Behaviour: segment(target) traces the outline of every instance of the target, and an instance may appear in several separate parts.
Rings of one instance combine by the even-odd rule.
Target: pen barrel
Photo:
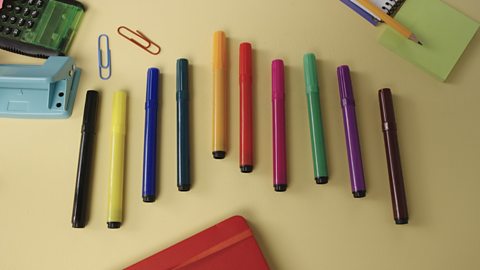
[[[340,66],[337,70],[341,103],[343,115],[347,152],[350,172],[350,176],[352,191],[355,197],[364,197],[366,190],[360,145],[356,116],[352,85],[348,66]]]
[[[77,173],[73,207],[72,216],[72,227],[77,228],[83,228],[86,224],[88,203],[87,202],[91,183],[92,163],[94,152],[95,131],[97,114],[98,100],[98,92],[91,90],[87,91],[82,128]]]
[[[274,60],[272,63],[272,111],[273,145],[273,183],[275,187],[280,186],[287,186],[287,171],[286,148],[286,127],[285,111],[284,66],[282,60]]]
[[[223,69],[219,70],[214,70],[214,79],[213,108],[213,140],[212,142],[213,152],[221,151],[226,152],[227,136],[226,132],[227,120],[227,114],[226,105],[227,101],[226,80],[226,70]]]
[[[125,134],[117,133],[118,134],[113,134],[112,139],[111,167],[109,187],[108,198],[108,222],[122,222],[123,212],[123,195],[124,173],[124,154]]]
[[[185,59],[179,59],[177,62],[177,90],[176,94],[177,110],[177,186],[180,191],[188,191],[191,185],[190,176],[190,155],[189,132],[189,93],[188,78],[188,61]]]
[[[123,218],[123,196],[124,174],[125,141],[126,127],[126,92],[118,91],[114,95],[114,99],[112,123],[112,135],[111,158],[110,179],[108,189],[108,212],[107,223],[121,223]]]
[[[287,172],[286,168],[287,164],[286,159],[286,140],[285,117],[285,101],[282,99],[276,99],[272,101],[272,113],[273,117],[272,121],[273,125],[273,176],[275,185],[287,185]]]
[[[73,208],[72,217],[72,226],[75,228],[82,228],[86,226],[87,205],[88,193],[90,188],[91,176],[91,159],[93,155],[93,148],[94,134],[82,133],[79,156],[75,191]]]
[[[309,119],[310,133],[314,173],[315,178],[318,179],[322,177],[328,177],[327,163],[323,129],[323,125],[318,91],[307,94],[307,99]]]
[[[142,195],[144,202],[152,202],[155,200],[156,192],[156,175],[157,143],[158,103],[159,93],[159,69],[155,68],[149,68],[147,72],[146,100],[145,105],[145,117],[144,140],[143,172]]]
[[[379,91],[379,101],[380,107],[382,128],[384,139],[390,188],[393,213],[394,219],[397,224],[404,224],[408,223],[408,211],[403,177],[400,154],[394,110],[392,97],[390,89],[383,89]]]
[[[251,77],[245,77],[240,79],[240,166],[253,166],[253,112],[252,81]]]

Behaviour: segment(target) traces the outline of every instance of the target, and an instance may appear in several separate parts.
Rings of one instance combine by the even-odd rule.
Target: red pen
[[[251,43],[240,43],[239,79],[240,93],[240,168],[242,173],[250,173],[253,169],[253,120],[252,97],[252,52]]]

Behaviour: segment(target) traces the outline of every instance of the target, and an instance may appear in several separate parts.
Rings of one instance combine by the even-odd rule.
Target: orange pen
[[[214,32],[213,47],[213,124],[212,151],[214,159],[222,159],[226,156],[227,140],[227,93],[226,74],[227,70],[226,61],[226,38],[224,32],[220,31]]]

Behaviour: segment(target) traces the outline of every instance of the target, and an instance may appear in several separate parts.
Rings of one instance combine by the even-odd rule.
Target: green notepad
[[[407,27],[423,42],[423,47],[407,39],[394,30],[388,27],[381,35],[379,39],[379,43],[409,61],[415,64],[444,82],[463,52],[475,34],[479,26],[478,23],[439,0],[407,0],[394,18]]]

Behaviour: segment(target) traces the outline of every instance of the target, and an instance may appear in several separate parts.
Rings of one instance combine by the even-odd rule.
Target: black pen
[[[72,228],[81,228],[85,227],[86,223],[87,201],[91,175],[91,168],[93,156],[96,121],[98,100],[98,92],[93,90],[87,91],[81,133],[82,133],[80,147],[74,200],[72,216]]]

